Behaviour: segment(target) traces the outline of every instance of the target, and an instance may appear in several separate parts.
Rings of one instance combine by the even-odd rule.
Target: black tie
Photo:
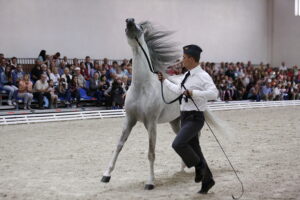
[[[182,82],[181,83],[181,87],[183,87],[185,82],[186,82],[187,79],[190,75],[190,71],[188,71],[185,76]]]
[[[182,82],[181,83],[181,87],[184,87],[185,90],[184,84],[189,76],[190,76],[190,71],[188,71],[185,76]],[[188,99],[185,95],[184,98],[182,94],[180,99],[179,97],[179,102],[181,105],[182,99],[183,97],[186,103],[187,101],[188,103]]]

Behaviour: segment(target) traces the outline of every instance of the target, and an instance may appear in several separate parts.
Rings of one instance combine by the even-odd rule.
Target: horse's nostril
[[[134,18],[128,18],[127,20],[126,18],[126,23],[129,24],[134,24]]]

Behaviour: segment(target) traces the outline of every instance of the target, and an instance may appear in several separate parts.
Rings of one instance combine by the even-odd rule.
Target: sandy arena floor
[[[240,191],[240,186],[220,149],[206,126],[202,133],[201,140],[202,148],[215,178],[216,184],[207,196],[196,193],[202,185],[194,183],[194,169],[189,169],[184,172],[180,172],[180,160],[171,147],[174,136],[168,124],[158,125],[158,131],[155,168],[156,178],[156,188],[152,191],[144,191],[144,183],[148,179],[149,167],[147,158],[148,140],[147,134],[142,124],[138,123],[134,129],[120,155],[110,183],[106,184],[100,182],[103,173],[107,166],[121,132],[122,118],[116,119],[91,120],[23,125],[0,126],[0,199],[34,199],[38,200],[47,199],[71,200],[80,199],[122,199],[135,200],[152,199],[156,200],[195,199],[211,200],[216,199],[231,199],[231,194],[238,195]],[[221,111],[215,113],[221,118],[231,124],[238,133],[233,141],[221,140],[233,164],[237,169],[245,188],[244,199],[251,200],[263,199],[270,200],[283,200],[300,199],[300,107],[283,107],[249,110]]]

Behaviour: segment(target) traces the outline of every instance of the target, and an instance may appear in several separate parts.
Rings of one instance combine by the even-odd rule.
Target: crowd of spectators
[[[17,64],[17,59],[14,57],[10,59],[5,58],[3,54],[0,54],[0,89],[7,91],[8,95],[8,105],[14,105],[21,99],[24,103],[24,109],[31,109],[31,103],[34,98],[37,102],[39,109],[52,108],[56,108],[58,101],[67,106],[73,106],[80,107],[82,101],[92,100],[99,106],[105,106],[112,109],[123,108],[126,92],[131,82],[132,72],[131,67],[131,63],[125,58],[121,64],[114,60],[110,66],[108,58],[104,58],[102,63],[98,60],[92,60],[88,55],[82,63],[76,57],[70,63],[66,56],[61,58],[59,51],[53,55],[47,55],[45,50],[42,50],[36,60],[33,68],[29,73],[25,73],[21,64]]]
[[[201,62],[201,66],[213,79],[219,91],[219,97],[221,101],[244,100],[263,101],[278,100],[300,100],[300,71],[297,65],[288,68],[283,61],[279,67],[271,67],[270,64],[265,64],[261,63],[257,66],[254,66],[249,60],[247,64],[242,62],[232,63],[222,62],[218,64],[207,62]],[[171,75],[180,74],[185,71],[183,70],[180,64],[169,68],[167,72]]]
[[[97,60],[92,61],[90,57],[86,56],[84,61],[80,62],[76,57],[71,61],[65,57],[61,57],[59,52],[53,55],[47,55],[45,50],[42,50],[36,60],[33,68],[29,73],[25,73],[22,68],[22,65],[17,63],[17,58],[14,57],[10,59],[5,58],[3,54],[0,54],[0,89],[7,91],[8,95],[8,105],[14,105],[17,100],[22,99],[24,103],[24,109],[31,109],[31,102],[35,99],[40,109],[57,107],[57,103],[60,102],[67,106],[79,106],[83,100],[92,100],[96,102],[96,105],[114,109],[123,107],[126,94],[131,82],[132,74],[132,69],[131,62],[125,58],[121,64],[115,61],[110,66],[108,58],[104,58],[103,61]],[[268,64],[262,64],[254,66],[250,61],[246,64],[242,62],[232,63],[221,63],[217,64],[209,62],[201,62],[201,67],[211,75],[219,91],[219,97],[221,101],[242,100],[264,101],[277,100],[291,100],[300,99],[300,71],[296,65],[292,67],[287,67],[283,61],[280,67],[272,67]],[[184,73],[185,70],[180,63],[167,69],[167,73],[171,75]]]

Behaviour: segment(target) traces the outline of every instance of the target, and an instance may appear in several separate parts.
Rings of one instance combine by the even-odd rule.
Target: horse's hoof
[[[151,184],[146,184],[144,189],[147,190],[153,190],[155,186]]]
[[[109,176],[103,176],[101,180],[101,182],[106,183],[108,183],[109,182],[111,177]]]

